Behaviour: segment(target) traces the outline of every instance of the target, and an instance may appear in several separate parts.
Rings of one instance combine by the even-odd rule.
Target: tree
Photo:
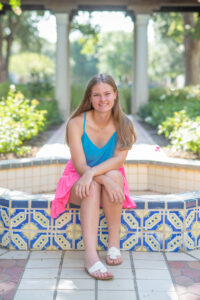
[[[73,84],[80,85],[85,85],[89,78],[98,73],[97,66],[97,62],[98,62],[97,58],[93,55],[87,54],[82,53],[83,45],[80,44],[79,40],[78,40],[71,42],[71,57],[70,55],[71,63],[71,70],[72,68],[71,77],[71,81]]]
[[[184,29],[184,42],[185,50],[184,54],[185,66],[185,85],[195,84],[199,84],[200,82],[200,24],[199,19],[197,15],[192,13],[184,13],[183,15]]]
[[[0,15],[0,82],[8,80],[8,71],[9,59],[11,54],[11,50],[14,40],[18,40],[21,46],[21,50],[39,51],[41,48],[40,40],[38,35],[38,31],[36,25],[39,21],[41,14],[40,12],[39,14],[35,13],[35,18],[31,18],[32,14],[31,12],[24,12],[19,15],[17,15],[11,11],[9,11],[4,15]]]
[[[100,72],[106,72],[113,75],[119,82],[126,83],[132,80],[132,71],[133,49],[133,42],[132,33],[129,33],[121,31],[115,32],[109,32],[103,33],[100,37],[100,41],[98,45],[98,52],[97,56],[99,61],[98,68]]]
[[[174,49],[173,53],[180,49],[180,46],[183,45],[182,58],[184,62],[185,66],[185,83],[186,85],[199,83],[200,53],[199,49],[200,31],[200,25],[198,17],[196,13],[187,13],[183,14],[174,12],[168,14],[158,13],[153,16],[155,32],[162,38],[163,42],[167,43],[171,39],[174,43]]]

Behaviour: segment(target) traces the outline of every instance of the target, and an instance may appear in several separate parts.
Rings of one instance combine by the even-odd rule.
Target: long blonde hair
[[[119,99],[118,90],[114,80],[113,79],[110,75],[106,74],[98,74],[93,77],[89,81],[87,86],[82,100],[80,104],[77,108],[72,114],[67,123],[66,130],[66,141],[68,145],[68,136],[67,131],[68,123],[69,121],[82,113],[93,109],[90,99],[93,86],[100,83],[105,83],[111,85],[115,93],[117,94],[114,105],[112,109],[112,112],[115,125],[116,126],[117,136],[119,144],[119,150],[131,149],[132,145],[135,143],[136,139],[136,134],[133,125],[131,121],[123,112],[121,108]]]

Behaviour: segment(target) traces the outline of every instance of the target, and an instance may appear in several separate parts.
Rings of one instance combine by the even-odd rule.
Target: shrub
[[[191,151],[195,154],[199,156],[200,154],[200,132],[199,128],[200,124],[200,119],[199,115],[200,109],[200,86],[190,86],[182,89],[172,90],[166,89],[166,92],[161,95],[155,91],[153,91],[154,99],[151,94],[149,103],[141,108],[139,115],[148,123],[158,128],[158,134],[164,134],[166,138],[170,139],[171,146],[173,150],[177,151],[178,150]]]
[[[30,148],[23,146],[23,142],[30,139],[38,134],[38,132],[44,130],[45,126],[45,117],[46,111],[36,109],[38,102],[36,99],[31,101],[25,98],[23,94],[10,89],[10,90],[6,99],[3,98],[0,102],[0,153],[6,153],[13,152],[18,155],[22,155],[30,151]]]

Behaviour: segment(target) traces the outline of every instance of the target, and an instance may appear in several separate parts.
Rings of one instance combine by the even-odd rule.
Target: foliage
[[[38,132],[44,130],[45,126],[45,117],[46,111],[36,109],[38,102],[36,99],[31,101],[25,98],[23,94],[19,92],[17,92],[12,88],[9,92],[7,98],[0,101],[0,153],[6,153],[13,152],[20,155],[29,151],[29,147],[23,146],[23,142],[30,139],[38,134]]]
[[[77,31],[82,34],[78,41],[81,47],[81,54],[90,55],[94,55],[96,51],[96,46],[99,41],[99,37],[100,27],[97,25],[93,25],[91,21],[91,13],[88,14],[88,19],[85,23],[81,24],[76,20],[76,15],[72,20],[71,27],[71,31]]]
[[[10,72],[14,74],[23,82],[36,82],[44,80],[48,77],[52,77],[54,73],[55,65],[54,67],[54,62],[48,57],[44,55],[36,53],[24,52],[23,53],[12,55],[10,59],[9,70]]]
[[[194,119],[189,118],[186,112],[186,111],[183,110],[179,112],[175,112],[173,117],[169,118],[168,118],[159,126],[159,130],[158,133],[160,134],[164,133],[166,137],[170,139],[172,147],[172,149],[176,151],[178,150],[191,151],[195,154],[199,156],[200,156],[200,118],[199,116]]]
[[[9,3],[12,9],[16,14],[20,14],[21,13],[20,4],[21,6],[21,1],[19,0],[9,0]],[[0,2],[0,11],[2,10],[4,5]]]
[[[118,87],[120,103],[121,106],[123,111],[127,114],[130,114],[131,112],[131,86],[126,85],[122,85]]]
[[[109,32],[103,33],[100,37],[100,41],[98,45],[99,46],[98,59],[99,60],[98,67],[100,73],[107,73],[112,75],[118,82],[125,83],[132,81],[132,73],[133,47],[132,34],[121,31],[117,32]]]
[[[192,151],[195,155],[200,155],[200,129],[199,131],[200,121],[199,113],[200,109],[200,86],[188,86],[182,89],[173,90],[167,89],[163,90],[163,94],[161,89],[155,89],[151,91],[149,104],[145,106],[141,107],[139,114],[146,122],[158,128],[158,133],[163,135],[170,140],[171,144],[173,150],[179,150]]]
[[[62,118],[59,112],[58,104],[56,100],[52,99],[50,100],[41,100],[36,108],[38,110],[42,111],[46,111],[46,115],[45,116],[46,119],[45,128],[50,125],[59,124],[62,122]]]
[[[184,109],[187,113],[189,117],[193,118],[199,115],[200,107],[200,86],[188,86],[181,89],[171,89],[167,88],[151,89],[150,92],[150,99],[148,104],[140,108],[139,112],[139,116],[151,125],[156,127],[164,121],[169,117],[172,117],[174,112],[180,111]]]
[[[85,89],[83,85],[73,85],[75,84],[71,85],[71,112],[73,112],[78,106],[83,98],[84,94],[84,89]]]
[[[75,85],[79,86],[81,85],[85,85],[92,76],[98,73],[97,66],[98,59],[93,56],[94,55],[84,54],[82,52],[83,47],[78,41],[74,41],[71,45],[71,82]]]

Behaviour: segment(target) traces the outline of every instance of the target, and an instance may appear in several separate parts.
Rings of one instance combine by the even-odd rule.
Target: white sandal
[[[102,273],[104,273],[108,272],[107,268],[105,267],[101,261],[97,261],[93,266],[88,269],[86,267],[85,270],[89,275],[95,279],[100,280],[108,280],[113,279],[113,275],[111,276],[109,276],[101,278],[97,276],[93,275],[94,272],[99,271]]]
[[[110,259],[115,260],[120,256],[121,258],[121,255],[120,250],[113,246],[109,248],[107,253],[107,257],[108,255]],[[122,261],[118,263],[109,263],[107,259],[106,258],[106,263],[109,265],[114,265],[112,266],[117,265],[118,265],[122,263]]]

